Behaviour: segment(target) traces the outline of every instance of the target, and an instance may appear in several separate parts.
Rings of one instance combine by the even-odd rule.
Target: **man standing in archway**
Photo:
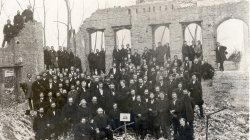
[[[224,64],[223,66],[225,59],[226,61],[226,53],[227,55],[226,49],[228,49],[224,46],[221,46],[219,42],[217,42],[216,45],[216,50],[215,48],[216,54],[216,62],[219,63],[219,67],[220,71],[224,71]]]

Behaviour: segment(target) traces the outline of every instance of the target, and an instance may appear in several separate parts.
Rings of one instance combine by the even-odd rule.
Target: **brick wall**
[[[217,28],[222,22],[231,18],[235,18],[244,21],[248,26],[249,17],[248,13],[249,9],[247,1],[238,2],[204,6],[201,5],[197,7],[197,5],[192,5],[188,7],[181,7],[172,1],[164,1],[166,2],[144,3],[127,7],[110,8],[108,9],[98,10],[89,18],[85,20],[81,28],[77,34],[78,38],[77,47],[83,49],[84,53],[82,52],[78,52],[83,62],[87,62],[86,56],[89,52],[90,45],[89,40],[89,34],[87,31],[88,28],[99,29],[105,29],[104,33],[106,45],[106,50],[108,51],[106,55],[107,61],[111,61],[112,56],[110,51],[113,50],[114,40],[115,35],[111,28],[114,26],[118,26],[131,25],[131,34],[132,42],[131,44],[132,48],[137,48],[141,54],[144,47],[151,48],[153,40],[153,29],[152,27],[164,24],[168,24],[170,32],[170,41],[171,53],[172,55],[176,54],[181,57],[181,49],[184,38],[183,34],[184,26],[197,21],[201,23],[202,33],[202,38],[204,54],[204,59],[207,59],[209,63],[215,66],[215,52],[213,51],[215,47],[216,37],[216,32]],[[111,66],[111,62],[107,62],[106,66],[108,70]]]
[[[0,66],[12,66],[15,64],[19,62],[19,61],[21,57],[23,62],[22,65],[23,65],[22,72],[22,79],[23,81],[26,77],[27,73],[36,74],[37,74],[44,70],[44,62],[43,41],[43,32],[42,23],[32,22],[33,23],[28,23],[26,24],[24,29],[20,32],[18,36],[11,40],[10,44],[5,48],[1,48],[0,51]],[[19,41],[19,44],[17,44],[17,41]],[[14,54],[15,56],[15,61],[14,58]]]

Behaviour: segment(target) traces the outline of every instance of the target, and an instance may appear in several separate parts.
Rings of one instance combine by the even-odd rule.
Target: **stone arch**
[[[183,36],[185,41],[187,41],[188,45],[191,45],[192,40],[198,41],[199,40],[200,40],[202,44],[202,29],[201,22],[191,22],[187,24],[186,24],[183,29]]]
[[[153,38],[153,43],[157,44],[156,45],[156,47],[158,42],[159,42],[163,43],[161,44],[163,45],[167,43],[170,43],[170,33],[169,26],[167,25],[159,25],[155,27],[153,32],[153,36],[154,40]]]
[[[91,43],[90,47],[93,51],[94,49],[94,53],[98,48],[99,52],[103,47],[105,50],[105,41],[104,30],[97,30],[90,33],[90,45]]]
[[[237,52],[240,52],[241,56],[242,55],[239,67],[240,68],[236,67],[236,69],[238,69],[243,70],[246,64],[245,60],[247,60],[249,52],[249,27],[246,21],[240,18],[238,18],[226,17],[216,23],[214,27],[215,38],[214,42],[220,42],[220,44],[226,46],[228,54],[227,53],[227,58],[230,58],[231,55]],[[234,60],[229,60],[232,62]],[[226,62],[229,63],[231,63],[230,62]]]
[[[127,28],[122,28],[115,31],[115,43],[118,47],[120,49],[122,45],[126,46],[128,43],[131,49],[131,41],[132,43],[131,38],[132,34],[131,33],[131,29]]]

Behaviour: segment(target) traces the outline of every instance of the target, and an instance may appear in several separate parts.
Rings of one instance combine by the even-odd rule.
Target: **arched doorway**
[[[131,49],[131,30],[129,29],[121,29],[117,31],[116,32],[116,44],[120,50],[121,48],[121,47],[123,44],[126,48],[126,44],[127,46],[128,44]]]
[[[197,43],[198,40],[201,41],[202,44],[202,30],[200,25],[196,23],[191,23],[187,25],[184,31],[184,40],[187,41],[188,46],[189,45],[191,45],[193,40]]]
[[[226,65],[227,65],[228,62],[228,66],[224,66],[226,67],[225,68],[229,67],[233,64],[236,64],[236,69],[238,69],[238,64],[240,64],[240,67],[241,69],[246,66],[247,62],[244,60],[247,60],[246,54],[248,45],[248,25],[241,20],[237,19],[229,19],[225,21],[219,24],[219,25],[217,28],[217,42],[220,42],[221,45],[227,47],[227,56],[226,54],[227,60]]]
[[[163,44],[161,45],[165,45],[165,44],[170,42],[170,32],[168,26],[160,26],[156,28],[154,32],[154,42],[156,45],[157,48],[157,43],[160,42]]]
[[[91,34],[91,49],[94,50],[95,53],[98,48],[99,52],[102,48],[105,49],[105,44],[104,31],[96,31],[92,33]]]

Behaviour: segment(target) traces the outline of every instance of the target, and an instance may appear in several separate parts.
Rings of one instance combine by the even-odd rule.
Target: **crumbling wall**
[[[36,74],[44,70],[44,61],[43,40],[43,33],[42,24],[37,22],[30,22],[25,25],[25,27],[21,31],[17,37],[13,38],[6,48],[0,48],[0,66],[12,66],[18,64],[19,64],[23,65],[22,72],[22,79],[23,81],[26,77],[27,73]]]
[[[202,37],[204,57],[210,63],[215,66],[215,43],[217,39],[217,27],[226,20],[233,18],[239,19],[243,21],[249,26],[249,15],[248,13],[249,9],[247,1],[220,4],[216,5],[202,6],[193,5],[189,7],[178,7],[174,1],[164,1],[166,2],[146,3],[142,3],[134,6],[113,8],[108,9],[98,10],[89,18],[85,20],[80,30],[77,34],[80,38],[77,42],[77,47],[85,48],[84,53],[79,52],[80,55],[85,55],[89,53],[90,43],[90,38],[88,29],[104,29],[104,33],[106,46],[106,67],[108,70],[111,66],[112,60],[112,53],[115,43],[115,33],[113,28],[117,26],[131,26],[131,34],[132,42],[131,44],[132,48],[138,49],[139,53],[142,53],[144,47],[151,48],[154,37],[153,36],[154,28],[160,25],[164,24],[169,26],[170,34],[170,41],[171,53],[172,55],[177,54],[181,58],[181,49],[184,39],[184,31],[186,26],[191,23],[200,23],[202,30]],[[86,56],[82,56],[82,60],[87,63]],[[85,42],[83,47],[82,40]]]

